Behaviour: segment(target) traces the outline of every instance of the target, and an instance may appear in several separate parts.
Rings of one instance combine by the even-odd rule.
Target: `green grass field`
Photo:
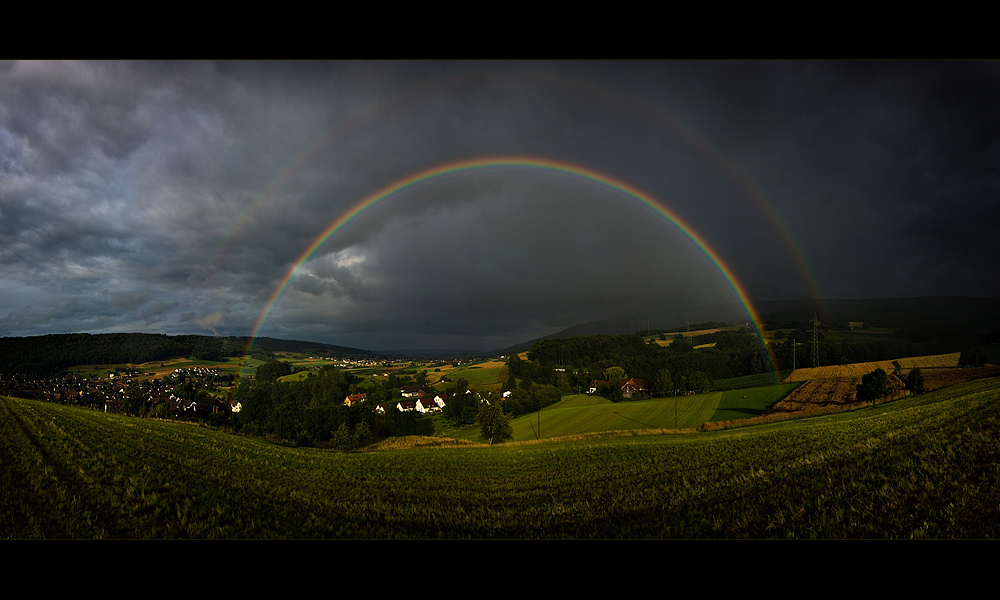
[[[602,397],[582,394],[565,396],[561,401],[537,413],[520,416],[512,420],[515,441],[522,441],[621,430],[644,429],[694,429],[706,422],[736,420],[760,415],[786,395],[797,384],[783,384],[755,388],[703,394],[614,403]],[[453,433],[457,439],[476,440],[479,431],[470,427]]]
[[[585,395],[570,396],[558,403],[541,411],[540,418],[538,412],[521,416],[512,421],[515,441],[535,440],[537,435],[541,438],[581,435],[587,433],[634,429],[678,429],[693,428],[710,419],[716,410],[721,392],[697,395],[630,402],[612,403],[606,400],[588,405],[586,399],[591,398]]]
[[[983,379],[866,409],[723,431],[516,443],[493,446],[415,448],[353,453],[282,447],[193,425],[132,418],[42,402],[0,398],[0,537],[15,539],[63,538],[194,539],[594,538],[598,539],[817,538],[823,539],[996,538],[1000,533],[1000,379]]]
[[[721,393],[721,397],[715,411],[709,421],[725,421],[750,418],[760,415],[783,398],[801,383],[797,383],[762,386],[750,388],[728,390]]]
[[[477,367],[473,366],[471,367],[463,367],[455,370],[447,375],[454,381],[460,379],[464,379],[468,381],[469,387],[478,391],[489,391],[487,390],[499,391],[502,385],[500,379],[506,372],[506,367],[489,368]]]
[[[198,366],[216,369],[224,373],[239,374],[243,371],[247,371],[252,374],[256,367],[266,362],[258,359],[231,357],[221,361],[202,360],[189,357],[179,357],[171,359],[137,364],[113,364],[79,365],[67,369],[68,373],[87,378],[106,378],[118,368],[134,369],[145,372],[153,372],[156,378],[163,378],[170,375],[175,369]],[[245,363],[244,367],[239,366],[241,362]]]
[[[713,389],[717,391],[765,386],[769,386],[782,381],[794,371],[791,369],[787,369],[775,373],[771,372],[757,374],[717,380],[713,383]]]

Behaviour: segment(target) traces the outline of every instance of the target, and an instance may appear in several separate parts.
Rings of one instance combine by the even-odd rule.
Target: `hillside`
[[[42,402],[0,398],[0,534],[7,538],[273,539],[524,538],[670,539],[809,538],[837,539],[994,538],[1000,535],[1000,438],[1000,379],[976,381],[863,410],[733,430],[675,435],[618,436],[497,446],[425,447],[380,452],[346,453],[286,447],[190,425],[124,417]]]
[[[1000,298],[954,297],[919,297],[906,298],[755,301],[754,306],[762,320],[770,327],[780,327],[792,324],[809,327],[814,316],[827,325],[861,322],[868,326],[901,330],[901,339],[920,342],[941,341],[947,344],[980,343],[1000,339]],[[497,351],[503,355],[526,351],[539,341],[581,335],[606,334],[623,334],[647,328],[669,329],[704,321],[744,322],[748,319],[745,308],[738,304],[720,304],[707,306],[672,308],[653,306],[647,310],[578,325]]]
[[[650,323],[653,327],[664,328],[674,328],[682,326],[686,323],[710,321],[743,322],[747,319],[745,310],[741,304],[725,304],[664,309],[663,307],[652,307],[647,311],[623,315],[573,326],[552,334],[496,351],[495,355],[507,355],[527,351],[536,343],[544,340],[583,335],[606,334],[624,334],[645,329]]]
[[[128,333],[90,334],[78,333],[22,337],[0,337],[0,374],[48,375],[77,365],[92,364],[137,364],[179,357],[194,357],[212,360],[241,356],[247,351],[249,337],[221,337],[190,335],[169,336],[164,334]],[[254,341],[253,354],[266,358],[278,352],[297,352],[335,357],[374,356],[370,351],[318,343],[258,337]]]

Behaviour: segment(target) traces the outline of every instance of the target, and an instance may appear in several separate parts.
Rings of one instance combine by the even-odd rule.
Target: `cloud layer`
[[[290,268],[324,229],[374,192],[423,170],[461,160],[494,156],[528,156],[571,163],[633,185],[670,209],[711,245],[754,299],[899,297],[921,295],[998,295],[996,222],[1000,172],[1000,72],[995,64],[975,62],[524,62],[309,62],[279,63],[8,62],[0,65],[0,335],[120,331],[249,335]],[[713,262],[671,222],[634,200],[590,182],[540,171],[503,169],[441,177],[381,201],[342,227],[298,270],[264,321],[261,334],[376,349],[432,347],[497,348],[587,321],[654,307],[735,301],[735,293]]]

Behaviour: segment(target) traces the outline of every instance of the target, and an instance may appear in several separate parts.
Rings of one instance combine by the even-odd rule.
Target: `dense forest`
[[[258,368],[256,377],[240,382],[235,399],[241,406],[241,410],[232,414],[231,425],[235,431],[263,437],[281,443],[291,442],[300,446],[311,446],[328,443],[347,449],[364,445],[373,439],[405,435],[432,435],[434,431],[433,423],[416,412],[401,412],[394,409],[381,412],[373,409],[382,399],[377,392],[370,392],[367,401],[349,406],[344,404],[345,397],[358,391],[359,378],[343,370],[330,366],[311,373],[301,381],[279,382],[278,378],[291,372],[291,366],[281,361],[273,361]],[[385,401],[390,397],[389,390],[385,390]]]
[[[529,351],[525,362],[513,356],[508,363],[511,376],[538,384],[550,384],[565,390],[585,388],[590,380],[604,380],[607,368],[618,367],[624,371],[625,377],[652,380],[664,370],[670,373],[674,381],[679,383],[697,372],[705,373],[712,380],[766,372],[771,369],[767,352],[759,338],[748,329],[742,328],[688,339],[678,333],[666,347],[636,335],[618,335],[604,334],[575,336],[545,340],[535,343]],[[714,347],[695,350],[694,346],[702,343],[715,343]]]

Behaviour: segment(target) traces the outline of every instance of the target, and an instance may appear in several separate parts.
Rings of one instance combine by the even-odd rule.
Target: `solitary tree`
[[[907,386],[913,393],[918,395],[925,392],[925,381],[919,368],[914,368],[907,374]]]
[[[513,438],[513,432],[509,416],[503,412],[501,397],[491,391],[480,405],[476,419],[481,428],[481,437],[489,441],[491,445],[495,442],[502,442]]]
[[[857,386],[857,399],[863,401],[870,401],[874,403],[877,400],[888,395],[888,377],[884,370],[878,368],[873,371],[863,376],[861,384]]]

